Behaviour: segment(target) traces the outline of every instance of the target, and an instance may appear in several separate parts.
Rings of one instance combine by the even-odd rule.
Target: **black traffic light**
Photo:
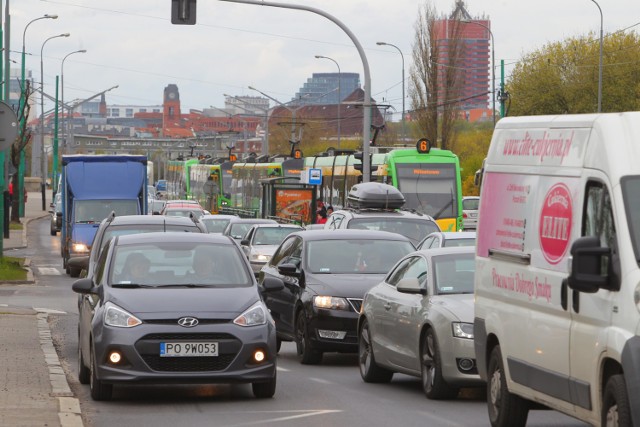
[[[196,21],[196,0],[171,0],[171,23],[178,25],[195,25]]]
[[[364,153],[360,151],[354,153],[353,156],[355,159],[360,161],[360,163],[359,164],[355,163],[354,166],[354,168],[362,173],[363,171],[363,159]]]
[[[355,159],[360,161],[360,163],[358,164],[354,163],[354,168],[362,173],[363,173],[363,159],[364,153],[359,151],[360,152],[355,152],[353,155]],[[372,153],[369,153],[369,159],[370,177],[369,181],[374,181],[373,176],[373,172],[377,171],[377,166],[372,166]],[[358,182],[362,182],[362,176],[358,176]]]

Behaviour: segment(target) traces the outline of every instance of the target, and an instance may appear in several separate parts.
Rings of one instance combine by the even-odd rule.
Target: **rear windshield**
[[[475,199],[463,199],[462,203],[463,205],[463,210],[478,210],[479,204],[479,199],[473,198]]]
[[[441,231],[435,222],[428,219],[414,219],[399,217],[387,218],[389,217],[373,217],[371,218],[355,218],[349,221],[347,228],[354,229],[363,229],[385,231],[397,233],[409,238],[416,245],[425,237],[429,234],[436,231]]]
[[[164,224],[151,224],[139,225],[132,224],[128,225],[116,225],[108,226],[105,231],[100,246],[100,252],[111,238],[117,236],[142,233],[157,232],[169,231],[186,232],[200,232],[200,229],[194,225],[166,225],[166,229]]]
[[[359,273],[386,274],[399,259],[414,250],[413,244],[405,241],[358,239],[350,240],[337,240],[311,241],[307,243],[306,262],[311,272],[316,273],[339,274]]]
[[[203,222],[207,229],[208,233],[223,233],[226,227],[230,221],[227,217],[226,219],[216,218],[215,215],[211,216],[208,215],[199,219]]]
[[[255,245],[279,245],[283,241],[285,237],[292,233],[301,230],[297,228],[283,227],[262,227],[255,230],[255,233],[252,244]]]

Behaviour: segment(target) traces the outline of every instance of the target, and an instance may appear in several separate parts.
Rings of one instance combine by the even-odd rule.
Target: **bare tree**
[[[438,18],[436,8],[428,1],[420,8],[415,26],[415,36],[413,50],[413,65],[410,72],[410,91],[413,113],[420,132],[434,143],[439,141],[442,149],[449,149],[455,134],[454,122],[459,118],[461,88],[464,81],[464,76],[459,65],[464,54],[464,46],[461,39],[460,9],[466,13],[462,4],[459,2],[449,18],[442,17]]]
[[[10,153],[10,161],[16,170],[18,170],[20,161],[20,152],[25,149],[31,140],[32,134],[27,125],[28,118],[30,113],[30,105],[26,101],[16,113],[18,122],[20,127],[18,136],[11,146]],[[11,209],[11,222],[19,222],[19,194],[24,190],[19,185],[19,174],[17,173],[12,176],[13,190],[14,188]],[[24,100],[28,100],[33,91],[32,91],[29,80],[25,80],[24,94],[25,94]]]

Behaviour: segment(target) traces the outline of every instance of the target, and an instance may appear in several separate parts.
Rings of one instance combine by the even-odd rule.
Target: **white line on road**
[[[285,372],[289,372],[291,370],[284,368],[283,368],[279,366],[277,367],[277,371]]]
[[[254,413],[279,413],[283,412],[288,413],[297,413],[299,414],[287,416],[269,419],[262,419],[258,421],[253,421],[245,423],[237,424],[227,427],[238,427],[256,425],[262,425],[270,423],[276,423],[314,416],[323,415],[342,412],[342,410],[293,410],[289,411],[248,411]],[[301,414],[298,412],[302,412]]]
[[[310,377],[309,379],[316,382],[324,384],[331,384],[331,382],[327,380],[322,379],[313,377]]]
[[[56,268],[50,267],[37,267],[39,275],[59,275],[63,274]]]
[[[33,311],[34,310],[39,313],[54,314],[68,314],[64,311],[61,311],[53,309],[43,308],[39,308],[33,307]]]

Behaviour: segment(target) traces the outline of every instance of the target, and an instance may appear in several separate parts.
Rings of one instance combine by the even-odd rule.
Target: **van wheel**
[[[606,384],[603,398],[601,426],[612,427],[632,426],[629,400],[627,394],[626,383],[622,374],[611,376]]]
[[[368,383],[387,383],[391,381],[394,373],[378,365],[375,360],[372,348],[372,343],[371,334],[369,328],[368,321],[364,319],[359,336],[359,358],[358,356],[360,374],[363,380]]]
[[[452,399],[458,396],[459,389],[449,385],[443,377],[442,372],[442,367],[441,356],[439,351],[436,337],[433,329],[428,329],[424,340],[421,355],[421,378],[424,391],[428,399]]]
[[[489,417],[492,427],[524,427],[526,424],[529,408],[526,400],[510,393],[507,387],[506,378],[500,346],[495,346],[491,353],[488,366],[487,379],[487,398]]]

